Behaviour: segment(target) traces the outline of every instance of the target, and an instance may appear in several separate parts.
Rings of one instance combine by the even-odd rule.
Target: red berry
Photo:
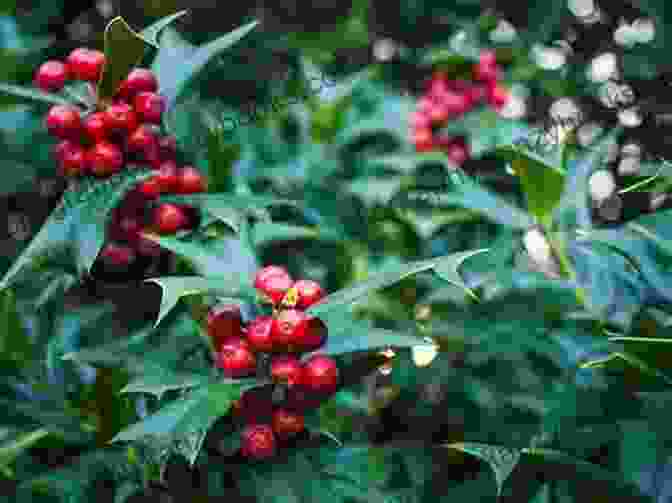
[[[273,320],[271,331],[271,336],[275,345],[278,349],[282,348],[291,351],[298,351],[297,342],[303,340],[305,330],[307,330],[309,325],[308,321],[309,317],[302,311],[294,309],[287,309],[280,312]]]
[[[212,338],[216,345],[228,337],[235,336],[242,337],[242,317],[240,307],[236,304],[224,304],[213,307],[209,312],[207,318],[207,328],[209,336]]]
[[[74,107],[66,105],[54,105],[49,111],[46,117],[45,122],[47,128],[50,134],[61,139],[75,139],[81,132],[82,123],[79,111]]]
[[[464,141],[459,139],[455,139],[450,142],[447,146],[445,150],[449,160],[458,165],[462,165],[469,157],[468,147]]]
[[[36,86],[44,92],[50,92],[59,91],[63,88],[68,77],[68,71],[67,67],[63,62],[55,60],[51,60],[42,64],[37,70],[34,81]]]
[[[138,254],[149,257],[153,257],[155,258],[160,256],[162,252],[161,246],[157,243],[143,236],[142,232],[138,234],[138,239],[135,244],[135,248]]]
[[[206,191],[206,183],[205,178],[194,166],[185,166],[179,170],[177,186],[175,192],[179,194],[184,194],[201,193]]]
[[[61,161],[66,153],[70,150],[77,147],[82,147],[79,143],[69,139],[65,139],[56,144],[53,149],[53,155],[57,161]]]
[[[302,383],[303,368],[299,359],[292,355],[279,355],[272,358],[270,365],[270,370],[271,378],[276,382],[282,383],[291,387]]]
[[[140,221],[132,217],[121,217],[118,221],[114,221],[110,228],[109,236],[113,239],[119,241],[126,241],[133,244],[137,243],[141,229],[141,225]]]
[[[429,116],[416,110],[411,116],[409,121],[409,125],[413,128],[429,128],[431,124],[431,120]]]
[[[277,451],[276,440],[271,426],[263,424],[257,424],[255,425],[249,425],[241,432],[241,451],[242,455],[248,458],[256,460],[268,459],[274,457]]]
[[[149,199],[153,199],[157,197],[161,194],[161,187],[156,176],[150,178],[145,180],[138,185],[138,190],[145,198]]]
[[[488,103],[494,108],[499,109],[504,106],[507,102],[509,98],[509,94],[507,89],[500,85],[496,84],[488,87]]]
[[[499,79],[501,72],[496,61],[496,55],[494,51],[482,51],[479,57],[479,62],[474,67],[473,72],[475,80],[486,82],[493,82]]]
[[[297,289],[298,296],[298,300],[296,307],[300,309],[306,309],[318,302],[326,295],[319,283],[311,280],[299,280],[292,286]]]
[[[154,211],[154,221],[159,233],[166,234],[172,234],[181,229],[185,228],[188,222],[188,220],[182,208],[172,203],[163,203],[156,207]]]
[[[145,124],[139,126],[128,136],[126,144],[129,152],[144,152],[151,148],[157,144],[157,139],[152,129]]]
[[[83,124],[84,130],[89,140],[93,142],[99,142],[106,139],[108,132],[105,114],[101,112],[95,112],[85,118]]]
[[[87,153],[87,160],[91,171],[98,176],[108,176],[121,171],[124,163],[123,155],[120,149],[114,144],[107,141],[102,141],[95,144]]]
[[[497,59],[495,50],[482,50],[479,55],[479,64],[485,66],[493,66],[497,64]]]
[[[293,345],[295,351],[302,352],[308,352],[316,350],[323,346],[327,339],[327,328],[323,321],[316,317],[309,317],[303,329],[295,333],[295,339]]]
[[[61,175],[66,177],[83,175],[85,173],[87,165],[87,158],[85,149],[78,144],[73,144],[63,151],[59,160],[59,171]]]
[[[246,337],[250,345],[255,351],[262,352],[272,352],[274,349],[273,341],[271,335],[272,317],[268,316],[258,316],[247,325],[247,330]]]
[[[135,253],[130,247],[113,243],[107,243],[100,252],[101,259],[107,264],[112,266],[121,267],[130,265],[135,259]]]
[[[328,356],[319,354],[311,357],[304,363],[302,385],[311,391],[323,393],[329,393],[335,391],[338,385],[339,377],[339,371],[335,360]]]
[[[84,48],[79,48],[72,51],[69,55],[66,60],[69,72],[75,80],[80,80],[92,82],[97,82],[100,78],[105,61],[105,56],[101,51]]]
[[[144,122],[159,124],[161,123],[161,119],[166,107],[165,99],[161,95],[151,92],[142,92],[135,96],[133,103],[135,110]]]
[[[119,102],[108,106],[104,113],[105,120],[108,128],[111,132],[116,132],[131,133],[138,127],[138,118],[132,107],[128,104]]]
[[[158,89],[158,82],[154,74],[151,70],[143,68],[135,68],[129,73],[124,81],[120,85],[118,92],[118,96],[122,99],[128,101],[132,99],[136,95],[141,92],[156,92]]]
[[[415,147],[417,152],[423,152],[431,150],[434,147],[432,131],[428,128],[424,128],[422,129],[416,129],[412,136],[412,141]]]
[[[232,336],[221,341],[219,351],[217,357],[217,366],[221,369],[226,377],[233,378],[238,378],[253,375],[256,371],[256,358],[249,345],[242,337]]]
[[[156,172],[156,178],[162,192],[165,193],[174,193],[178,185],[179,180],[177,164],[173,161],[163,161]]]
[[[177,152],[177,141],[175,137],[171,135],[167,135],[169,136],[164,136],[159,139],[159,143],[160,153],[163,159],[173,159]]]
[[[233,413],[244,422],[250,424],[256,424],[270,422],[273,413],[272,390],[272,386],[261,386],[244,391],[239,400],[235,401],[233,405]]]
[[[292,286],[293,280],[284,268],[277,266],[267,266],[256,273],[254,281],[254,287],[263,295],[275,304],[279,303],[284,297],[287,291]]]
[[[303,415],[293,411],[281,408],[277,408],[273,413],[272,420],[272,425],[274,433],[281,439],[288,439],[302,432],[305,428],[305,421]]]

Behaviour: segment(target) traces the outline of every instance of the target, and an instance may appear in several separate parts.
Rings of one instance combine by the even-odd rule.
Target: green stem
[[[578,286],[576,272],[566,253],[566,249],[564,241],[560,239],[558,235],[551,232],[550,225],[544,225],[544,232],[548,240],[553,253],[557,260],[561,271],[564,277],[569,279],[576,284],[575,289],[575,295],[580,305],[586,308],[588,307],[587,299],[584,289]]]

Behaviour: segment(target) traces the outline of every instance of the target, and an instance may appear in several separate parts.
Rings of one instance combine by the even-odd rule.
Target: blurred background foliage
[[[210,61],[170,112],[166,123],[177,138],[184,158],[209,174],[212,191],[275,196],[303,201],[307,211],[272,208],[272,220],[286,225],[256,226],[252,238],[258,254],[253,258],[225,226],[206,219],[189,239],[207,246],[220,257],[219,270],[253,271],[258,263],[286,265],[292,275],[315,278],[330,292],[403,262],[479,248],[492,248],[493,253],[469,261],[468,280],[483,298],[477,305],[429,273],[415,276],[369,296],[352,313],[376,327],[415,331],[439,342],[440,350],[429,365],[417,351],[401,350],[387,367],[364,362],[366,379],[342,391],[319,412],[320,424],[347,445],[339,451],[298,449],[275,464],[254,468],[224,454],[218,435],[228,427],[224,418],[213,427],[194,469],[172,457],[159,484],[144,487],[127,449],[105,445],[113,434],[176,396],[133,398],[118,393],[128,382],[133,368],[100,369],[59,359],[63,354],[102,344],[144,341],[138,354],[172,368],[210,365],[198,349],[198,330],[181,305],[157,331],[149,328],[159,306],[159,291],[151,285],[137,286],[138,278],[184,270],[180,258],[125,276],[94,275],[79,283],[48,274],[42,278],[51,289],[35,311],[35,296],[22,290],[2,296],[2,402],[6,405],[0,433],[1,493],[32,501],[134,501],[141,492],[147,500],[218,501],[235,496],[246,501],[374,501],[495,501],[494,475],[474,458],[436,446],[449,442],[475,442],[524,447],[539,445],[556,448],[619,474],[657,502],[670,497],[669,392],[639,393],[626,380],[577,365],[609,348],[596,322],[571,316],[578,308],[574,295],[537,276],[515,232],[468,210],[451,208],[427,212],[401,211],[390,202],[406,189],[445,190],[454,167],[448,161],[419,161],[408,139],[407,119],[434,68],[457,69],[455,54],[470,60],[482,48],[496,48],[514,98],[504,117],[526,122],[528,136],[564,119],[579,121],[578,141],[588,144],[599,128],[625,127],[606,165],[615,185],[590,208],[597,223],[613,229],[651,212],[669,209],[668,176],[657,177],[642,190],[620,191],[652,176],[671,155],[668,129],[670,13],[663,0],[645,2],[565,0],[520,3],[499,1],[265,0],[225,4],[202,0],[0,2],[0,71],[5,82],[29,85],[39,63],[83,45],[101,48],[104,24],[118,14],[138,28],[185,7],[189,13],[163,32],[173,49],[187,51],[255,18],[262,24],[235,47]],[[42,124],[44,108],[0,96],[0,135],[3,177],[0,186],[0,255],[4,272],[39,229],[65,188],[48,156],[52,144]],[[508,122],[478,112],[458,123],[476,154],[463,165],[464,172],[520,206],[522,190],[493,149],[514,138]],[[511,481],[529,489],[535,502],[631,500],[621,493],[587,491],[568,475],[557,482],[522,474]],[[626,320],[624,332],[666,338],[669,326],[658,312],[642,308]],[[605,254],[593,259],[612,271],[625,263]],[[304,75],[320,76],[323,86],[305,89]],[[155,68],[169,73],[158,54]],[[293,96],[295,103],[270,107]],[[664,285],[666,265],[657,279]]]

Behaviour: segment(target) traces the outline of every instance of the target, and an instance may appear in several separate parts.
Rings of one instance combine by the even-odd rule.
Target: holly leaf
[[[123,388],[119,393],[146,393],[154,395],[160,400],[166,391],[186,389],[197,387],[206,384],[211,377],[206,374],[186,374],[167,372],[144,374],[134,379]]]
[[[51,105],[74,105],[70,101],[56,94],[46,93],[37,89],[4,83],[0,83],[0,92],[19,98],[30,101],[35,101]]]
[[[152,44],[140,34],[136,32],[126,23],[122,17],[117,16],[107,24],[104,34],[104,50],[106,61],[97,89],[99,100],[107,100],[112,98],[121,83],[132,69],[142,60],[147,46]]]
[[[172,65],[167,65],[164,60],[160,67],[154,68],[157,72],[157,77],[162,87],[162,94],[166,99],[168,108],[171,108],[188,83],[211,59],[238,42],[257,26],[258,21],[253,21],[236,29],[221,37],[200,47],[192,48],[183,47],[189,53],[187,57],[178,61],[174,61]],[[165,49],[170,51],[170,46]]]
[[[196,276],[150,278],[144,281],[156,283],[162,290],[162,298],[159,313],[153,327],[157,326],[161,321],[175,306],[180,299],[185,296],[207,293],[232,298],[255,298],[256,292],[249,286],[250,280],[247,274],[231,272],[226,277],[211,277],[207,278]]]
[[[469,287],[465,285],[458,271],[463,262],[473,256],[490,250],[488,249],[479,249],[453,254],[441,260],[435,265],[434,270],[436,274],[446,281],[465,290],[472,298],[478,300],[478,298]]]
[[[531,448],[520,449],[479,443],[455,443],[442,446],[455,449],[476,457],[487,463],[495,475],[497,486],[497,497],[502,496],[502,488],[514,471],[521,472],[528,470],[535,472],[541,471],[547,480],[575,480],[598,486],[606,494],[611,495],[615,500],[622,501],[641,502],[650,501],[635,484],[625,481],[622,477],[599,466],[573,457],[559,451],[549,449]]]
[[[513,171],[520,178],[526,198],[529,211],[543,222],[548,223],[553,211],[561,199],[564,190],[565,174],[560,167],[560,158],[547,159],[522,146],[510,145],[498,151],[511,161]]]
[[[468,252],[461,252],[452,255],[417,261],[411,263],[386,267],[383,271],[364,281],[358,283],[348,288],[342,289],[329,295],[308,309],[307,313],[314,316],[320,315],[341,306],[349,304],[355,301],[374,290],[381,289],[394,284],[409,276],[434,269],[438,264],[441,268],[442,274],[451,281],[463,284],[461,279],[455,277],[456,271],[460,264],[468,257],[486,250],[477,250]],[[451,268],[456,270],[452,273],[448,272]]]
[[[171,15],[163,17],[141,31],[140,36],[148,43],[152,45],[157,49],[159,48],[159,41],[158,39],[163,29],[170,25],[178,19],[187,14],[188,10],[185,9]]]
[[[208,431],[218,418],[226,414],[235,400],[239,399],[242,392],[255,385],[247,382],[243,384],[226,382],[208,384],[191,391],[183,398],[177,399],[161,409],[157,412],[121,431],[113,438],[111,442],[122,442],[139,441],[162,446],[185,457],[192,467],[199,453],[204,439]]]
[[[55,259],[65,256],[68,264],[74,263],[77,275],[88,274],[105,240],[105,226],[108,215],[130,189],[140,181],[151,176],[151,172],[142,170],[133,170],[116,175],[104,181],[96,180],[85,180],[80,183],[71,185],[63,195],[61,201],[26,248],[0,281],[0,290],[7,288],[24,270],[33,267],[39,268],[52,266]]]
[[[476,457],[487,463],[494,473],[497,485],[497,496],[500,497],[503,486],[506,481],[520,461],[521,453],[520,449],[516,449],[479,443],[456,443],[445,445],[445,447],[459,450],[465,453]]]

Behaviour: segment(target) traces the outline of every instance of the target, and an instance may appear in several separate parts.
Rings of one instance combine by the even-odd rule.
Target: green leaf
[[[0,470],[4,472],[8,477],[13,477],[13,473],[9,466],[13,461],[27,449],[31,447],[36,443],[49,434],[48,430],[43,428],[39,428],[29,432],[23,432],[8,440],[3,440],[0,444]]]
[[[478,299],[471,289],[465,285],[458,271],[459,267],[463,264],[464,261],[473,256],[490,250],[488,249],[481,249],[457,253],[443,259],[436,264],[434,268],[435,273],[445,280],[465,290],[473,298],[477,300]]]
[[[29,267],[42,265],[49,267],[56,256],[67,252],[68,264],[74,265],[78,276],[89,272],[105,240],[105,226],[108,215],[130,189],[140,181],[151,176],[151,171],[133,170],[113,176],[104,181],[87,179],[78,184],[74,184],[65,191],[59,204],[45,222],[40,230],[5,275],[0,283],[0,290],[7,288],[15,279],[17,275]]]
[[[73,105],[70,101],[58,95],[44,92],[37,89],[2,83],[0,83],[0,92],[1,92],[20,98],[44,103],[52,105]]]
[[[618,376],[619,380],[627,387],[640,391],[663,391],[669,388],[672,384],[672,380],[661,372],[650,366],[644,361],[633,355],[621,352],[616,352],[604,358],[591,360],[582,364],[580,368],[600,368],[606,371],[608,374]]]
[[[191,388],[203,385],[207,383],[210,377],[206,374],[181,374],[169,372],[157,373],[145,374],[134,379],[123,388],[119,393],[148,393],[154,395],[160,400],[165,392],[172,390],[178,390]]]
[[[223,277],[212,277],[206,278],[194,276],[150,278],[145,281],[156,283],[162,288],[162,295],[160,311],[154,324],[155,328],[160,322],[175,306],[181,297],[203,293],[209,293],[231,298],[250,297],[254,298],[254,290],[248,285],[252,282],[247,275],[233,272]]]
[[[354,286],[337,291],[329,295],[313,306],[308,309],[307,313],[314,316],[320,315],[338,307],[352,303],[373,290],[381,289],[394,284],[409,276],[425,271],[430,270],[435,266],[437,259],[431,259],[427,260],[422,260],[399,266],[388,267],[386,271],[377,274],[367,280],[355,284]]]
[[[181,17],[187,14],[188,10],[186,9],[167,16],[163,17],[141,31],[140,35],[144,40],[158,49],[159,47],[159,40],[158,40],[162,30]]]
[[[0,339],[0,360],[11,361],[15,364],[21,366],[31,361],[33,357],[33,347],[28,334],[25,329],[24,324],[16,307],[15,297],[12,291],[8,289],[0,292],[0,324],[3,328],[2,336]]]
[[[551,164],[541,157],[528,150],[521,147],[513,146],[509,148],[513,151],[512,169],[520,179],[526,196],[529,211],[543,223],[547,224],[551,215],[561,198],[564,189],[565,175],[555,164]]]
[[[505,482],[520,461],[521,453],[519,449],[515,449],[499,446],[476,443],[457,443],[445,445],[445,447],[456,449],[476,457],[487,463],[494,473],[497,485],[497,496],[500,497],[503,486]]]
[[[162,94],[166,99],[169,109],[173,105],[190,80],[214,57],[239,41],[249,33],[259,22],[253,21],[232,31],[221,37],[198,48],[194,48],[188,58],[178,61],[174,61],[172,67],[164,64],[158,69],[157,77],[162,87]]]
[[[659,211],[649,215],[645,215],[633,221],[626,224],[627,228],[651,241],[662,252],[672,257],[672,235],[669,224],[672,213],[671,209],[666,211]]]
[[[451,208],[458,207],[474,211],[494,222],[515,229],[525,230],[534,225],[534,221],[529,215],[483,187],[479,183],[464,176],[456,192],[442,193],[420,190],[403,191],[396,195],[391,202],[392,206],[400,210],[427,210],[437,208]]]
[[[433,269],[438,265],[442,264],[442,273],[447,281],[455,281],[456,270],[462,262],[470,256],[486,250],[477,250],[440,257],[399,265],[394,265],[375,275],[369,279],[358,283],[348,288],[340,290],[329,295],[307,310],[307,313],[316,316],[338,307],[352,303],[372,291],[390,286],[409,276]],[[459,286],[464,285],[459,277],[455,284]],[[446,268],[455,270],[454,272],[446,272]]]
[[[178,239],[171,236],[160,236],[156,234],[148,233],[143,233],[144,236],[160,245],[164,248],[171,251],[176,254],[181,256],[190,261],[194,266],[198,274],[205,276],[216,275],[227,269],[228,262],[226,258],[210,253],[204,246],[194,243]]]
[[[239,195],[221,194],[217,193],[215,194],[203,194],[176,196],[162,196],[161,199],[163,201],[189,205],[194,207],[219,219],[225,223],[230,224],[232,217],[232,210],[247,215],[256,212],[261,212],[262,215],[267,215],[266,211],[268,207],[279,206],[288,206],[294,208],[301,208],[301,202],[265,196],[245,195]]]
[[[99,100],[107,100],[113,97],[120,83],[125,79],[128,74],[143,58],[147,45],[152,45],[126,23],[122,17],[117,16],[107,24],[104,34],[104,49],[106,61],[97,89]]]
[[[387,349],[391,347],[402,348],[410,348],[416,346],[426,346],[431,344],[417,336],[379,328],[373,328],[340,313],[322,320],[328,328],[328,336],[326,344],[318,350],[304,356],[304,360],[315,354],[326,354],[334,356],[356,352],[364,352]]]
[[[501,496],[504,483],[509,479],[514,469],[518,472],[529,470],[535,473],[542,472],[546,480],[570,480],[596,486],[607,496],[617,501],[642,502],[651,501],[641,491],[637,485],[623,479],[619,474],[613,473],[599,466],[573,457],[562,452],[549,449],[535,448],[525,448],[521,449],[477,443],[444,444],[444,447],[453,448],[477,457],[487,463],[494,472],[497,483],[497,497]],[[516,496],[512,494],[511,501]]]
[[[217,419],[228,412],[234,400],[238,399],[244,390],[255,385],[248,382],[239,384],[234,384],[228,382],[210,384],[195,389],[183,398],[177,399],[150,416],[118,433],[111,442],[134,441],[144,441],[162,445],[184,456],[193,467],[207,432]]]

